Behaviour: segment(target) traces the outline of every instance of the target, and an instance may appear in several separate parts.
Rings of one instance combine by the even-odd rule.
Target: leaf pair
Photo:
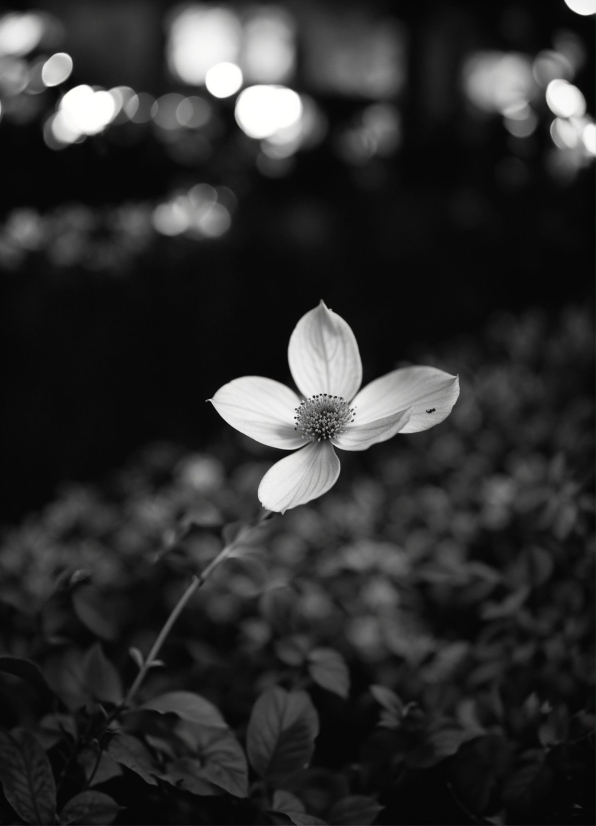
[[[188,747],[193,756],[183,756],[170,761],[165,772],[158,768],[145,744],[130,734],[121,733],[108,745],[108,753],[115,761],[137,773],[148,784],[157,785],[157,778],[186,791],[200,795],[215,795],[226,791],[237,797],[248,797],[248,768],[243,750],[219,711],[214,705],[200,695],[184,691],[168,692],[145,703],[140,710],[156,712],[160,714],[174,714],[180,719],[173,731]]]
[[[28,824],[47,824],[56,822],[56,787],[49,761],[46,754],[34,736],[25,730],[17,728],[10,732],[0,727],[0,779],[7,800],[20,818]],[[110,824],[116,817],[120,808],[112,798],[100,792],[86,791],[69,800],[57,817],[60,824]]]
[[[289,775],[305,767],[309,762],[314,751],[314,742],[319,730],[319,722],[318,715],[307,693],[303,691],[288,691],[276,686],[264,692],[257,700],[253,708],[247,729],[247,750],[250,763],[261,778],[270,782],[279,783]]]

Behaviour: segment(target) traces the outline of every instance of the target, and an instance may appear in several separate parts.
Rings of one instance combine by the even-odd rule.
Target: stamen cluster
[[[306,400],[302,400],[294,418],[296,423],[295,430],[300,431],[305,439],[321,441],[329,439],[344,432],[348,424],[354,421],[355,409],[348,406],[348,402],[341,397],[328,395],[324,393],[313,396]]]

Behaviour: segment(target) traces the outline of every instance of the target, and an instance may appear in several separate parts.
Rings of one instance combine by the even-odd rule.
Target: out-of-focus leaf
[[[304,812],[305,808],[304,805],[300,799],[291,793],[285,790],[276,790],[273,795],[272,806],[272,810],[279,811]]]
[[[460,728],[444,728],[429,735],[407,755],[406,761],[409,766],[420,769],[431,767],[447,757],[456,753],[461,745],[467,738],[466,733]]]
[[[134,646],[129,648],[129,653],[131,657],[134,661],[140,670],[144,666],[144,659],[142,654],[140,650]]]
[[[119,674],[111,662],[105,657],[100,643],[95,643],[86,653],[83,659],[83,680],[89,694],[92,698],[102,702],[117,704],[122,700],[122,686]]]
[[[257,700],[252,710],[247,733],[247,749],[250,762],[260,776],[272,782],[281,781],[290,774],[304,767],[309,761],[314,750],[314,742],[319,730],[318,715],[308,695],[302,691],[287,692],[279,687],[272,687],[263,693]]]
[[[157,785],[154,775],[158,775],[159,771],[153,762],[150,752],[142,742],[131,735],[124,733],[120,733],[110,741],[107,750],[108,755],[118,763],[132,770],[150,785]]]
[[[559,704],[556,708],[551,710],[546,720],[540,725],[538,733],[539,739],[543,746],[547,747],[563,741],[567,739],[569,731],[569,715],[566,707]]]
[[[400,724],[403,716],[404,706],[397,694],[387,687],[380,685],[370,685],[369,689],[375,699],[382,707],[379,725],[390,729],[397,728]]]
[[[498,603],[489,602],[483,608],[481,612],[482,619],[487,620],[499,619],[512,616],[519,611],[525,602],[531,590],[530,587],[523,586],[505,598],[502,602]]]
[[[181,721],[176,728],[176,733],[200,756],[201,764],[200,777],[232,794],[238,797],[248,797],[248,767],[245,755],[241,745],[229,729],[208,728],[200,724]]]
[[[194,758],[180,758],[168,764],[167,771],[158,775],[161,779],[176,787],[194,794],[202,796],[211,796],[223,794],[223,789],[219,786],[206,779],[202,771],[202,763],[200,759]]]
[[[338,695],[344,699],[348,698],[350,687],[350,676],[348,668],[341,654],[333,649],[325,648],[315,648],[308,656],[309,663],[308,670],[311,677],[320,686]]]
[[[101,755],[97,769],[95,768],[97,764],[97,759],[99,755],[99,743],[96,740],[80,752],[78,759],[78,763],[83,769],[87,779],[93,775],[89,785],[94,786],[99,785],[115,777],[123,775],[119,764],[108,754],[104,751]]]
[[[311,646],[309,639],[304,635],[295,634],[284,638],[277,641],[274,646],[276,654],[282,662],[292,667],[297,667],[303,664]]]
[[[462,744],[450,765],[450,771],[457,796],[469,810],[477,814],[482,814],[488,807],[492,797],[510,766],[512,757],[512,747],[504,738],[497,734],[489,734],[474,739]]]
[[[348,796],[350,792],[348,783],[344,775],[322,767],[311,766],[287,778],[285,782],[286,788],[299,797],[308,812],[319,817],[326,819],[328,813],[335,802]]]
[[[59,814],[60,824],[85,824],[91,826],[102,826],[112,823],[122,808],[109,795],[96,791],[84,791],[69,800]]]
[[[46,824],[54,822],[56,805],[56,787],[48,758],[41,746],[33,735],[23,729],[16,729],[10,732],[0,727],[0,778],[6,799],[21,818],[28,824]]]
[[[335,803],[330,812],[328,817],[328,821],[331,826],[365,826],[368,824],[372,824],[378,814],[384,807],[378,804],[377,801],[370,797],[361,795],[351,795]]]
[[[34,663],[28,660],[10,656],[0,656],[0,671],[20,678],[24,680],[35,687],[41,697],[46,700],[51,699],[54,695],[44,676],[38,666]]]
[[[294,633],[297,629],[297,604],[298,600],[296,592],[290,586],[277,586],[268,589],[262,595],[259,601],[259,607],[261,614],[267,621],[276,634],[280,636],[286,636]]]
[[[76,724],[72,716],[65,714],[47,714],[40,720],[38,725],[32,732],[40,743],[46,752],[64,738],[76,738]]]
[[[162,714],[169,713],[175,714],[179,717],[190,722],[199,723],[205,726],[219,728],[227,728],[227,724],[218,709],[211,703],[200,695],[184,691],[176,691],[167,693],[146,702],[141,706],[141,710],[155,711]]]
[[[91,700],[84,684],[82,669],[82,657],[80,651],[73,649],[68,649],[50,657],[44,665],[44,674],[52,689],[69,708],[72,712]]]
[[[118,628],[110,617],[108,608],[99,590],[93,586],[84,586],[74,591],[72,598],[74,611],[81,622],[98,637],[108,641],[115,640],[118,636]]]
[[[503,800],[507,807],[515,811],[529,815],[543,809],[545,802],[547,807],[555,775],[541,753],[537,755],[521,767],[507,780],[503,793]]]

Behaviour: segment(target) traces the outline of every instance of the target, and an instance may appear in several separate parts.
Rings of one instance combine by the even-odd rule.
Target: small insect
[[[429,414],[435,412],[436,408],[426,409],[427,414]]]

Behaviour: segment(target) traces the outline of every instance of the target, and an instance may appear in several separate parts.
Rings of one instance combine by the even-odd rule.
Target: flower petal
[[[305,314],[299,321],[290,338],[288,354],[289,365],[294,380],[301,393],[306,397],[321,393],[340,396],[348,401],[352,399],[358,390],[362,380],[362,366],[357,343],[354,334],[348,324],[338,315],[327,308],[322,300],[319,306]]]
[[[409,408],[411,417],[400,432],[409,433],[425,430],[443,421],[449,414],[459,395],[459,378],[436,368],[422,366],[397,369],[375,380],[362,389],[351,403],[356,409],[356,422],[361,425]]]
[[[269,510],[282,513],[289,509],[308,502],[324,494],[335,484],[340,472],[340,462],[330,442],[326,441],[311,442],[304,448],[278,461],[263,477],[258,490],[258,496],[263,507]]]
[[[384,417],[365,424],[357,424],[349,425],[346,431],[338,436],[331,438],[331,442],[338,448],[350,451],[361,451],[369,448],[374,444],[385,441],[399,432],[403,432],[409,421],[410,410],[406,409],[389,416]]]
[[[236,379],[221,387],[210,401],[225,421],[244,434],[266,445],[287,450],[292,450],[304,446],[302,435],[294,430],[295,409],[301,401],[290,388],[272,379],[255,376],[248,376]]]

